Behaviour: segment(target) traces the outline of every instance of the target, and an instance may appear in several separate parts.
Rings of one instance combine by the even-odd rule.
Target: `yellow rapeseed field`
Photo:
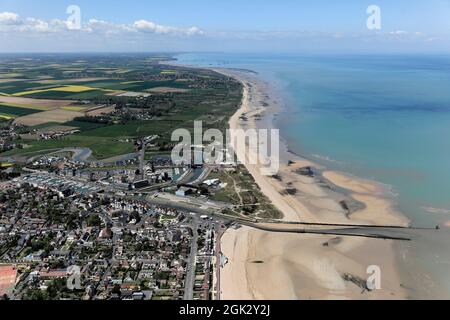
[[[55,88],[39,90],[34,90],[21,92],[13,94],[13,96],[21,96],[33,94],[38,93],[53,91],[66,92],[70,92],[77,93],[95,90],[98,90],[95,88],[84,86],[78,86],[74,85],[72,86],[64,86]]]
[[[87,109],[87,107],[79,106],[64,106],[66,107],[62,107],[61,109],[69,111],[83,111]]]
[[[0,113],[0,118],[2,118],[8,120],[16,118],[16,116],[4,113]]]

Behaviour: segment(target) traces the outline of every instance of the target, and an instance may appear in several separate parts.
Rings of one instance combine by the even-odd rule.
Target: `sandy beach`
[[[400,279],[396,254],[393,241],[351,237],[271,233],[246,227],[230,228],[222,237],[222,251],[229,261],[221,270],[221,283],[222,299],[370,299],[403,299],[409,296]],[[326,169],[289,151],[287,145],[281,144],[280,168],[277,179],[261,174],[260,165],[246,165],[262,191],[284,215],[283,221],[300,222],[393,225],[406,226],[410,222],[396,210],[384,187],[377,183]],[[230,129],[273,128],[273,118],[281,111],[280,101],[271,96],[270,86],[250,72],[226,69],[216,69],[221,73],[241,81],[244,86],[242,106],[230,120]],[[381,270],[381,290],[365,291],[362,284],[369,276],[366,269],[370,266],[378,266]],[[255,150],[235,150],[240,162],[255,156]],[[304,175],[304,167],[310,167],[314,174]],[[296,191],[289,194],[282,192],[288,189]]]

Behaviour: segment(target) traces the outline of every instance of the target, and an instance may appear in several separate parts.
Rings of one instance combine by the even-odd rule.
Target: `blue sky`
[[[207,51],[327,51],[438,51],[450,52],[450,0],[340,0],[277,0],[229,0],[225,1],[211,0],[128,0],[124,1],[106,0],[72,0],[0,0],[0,52],[15,51]],[[66,9],[72,3],[81,8],[82,30],[68,30],[64,24],[67,18]],[[368,30],[366,26],[367,15],[366,8],[373,3],[381,8],[382,27],[379,31]]]

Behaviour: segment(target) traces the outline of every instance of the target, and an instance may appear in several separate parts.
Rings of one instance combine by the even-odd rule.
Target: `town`
[[[220,253],[216,252],[217,237],[225,226],[220,222],[198,214],[152,203],[143,197],[127,197],[125,192],[110,193],[97,187],[73,182],[68,184],[63,179],[41,173],[34,173],[2,184],[0,194],[2,218],[0,222],[0,263],[15,265],[0,268],[3,277],[11,277],[15,286],[14,290],[2,293],[10,299],[134,299],[179,299],[186,297],[193,299],[212,299],[214,294],[214,264],[221,262]],[[72,266],[79,266],[81,285],[76,291],[68,290],[66,285]]]
[[[183,152],[191,153],[187,161],[173,160],[172,153],[176,145],[171,136],[178,129],[195,130],[194,124],[201,122],[204,129],[226,130],[229,118],[241,104],[242,86],[238,81],[210,70],[163,65],[171,56],[115,56],[74,57],[67,60],[60,57],[40,57],[20,62],[14,71],[33,75],[19,82],[14,78],[0,84],[0,245],[0,295],[1,299],[48,300],[74,299],[99,300],[220,300],[220,272],[229,260],[221,251],[221,238],[227,229],[246,224],[278,218],[282,215],[262,192],[244,165],[234,161],[210,163],[198,160],[198,145],[183,145]],[[0,76],[10,71],[10,63],[16,61],[7,59],[0,66]],[[38,85],[47,89],[28,90]]]

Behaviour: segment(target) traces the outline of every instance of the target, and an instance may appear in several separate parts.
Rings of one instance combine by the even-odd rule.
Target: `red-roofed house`
[[[0,296],[2,296],[5,294],[9,295],[13,289],[16,281],[17,275],[17,269],[12,266],[0,266]]]

